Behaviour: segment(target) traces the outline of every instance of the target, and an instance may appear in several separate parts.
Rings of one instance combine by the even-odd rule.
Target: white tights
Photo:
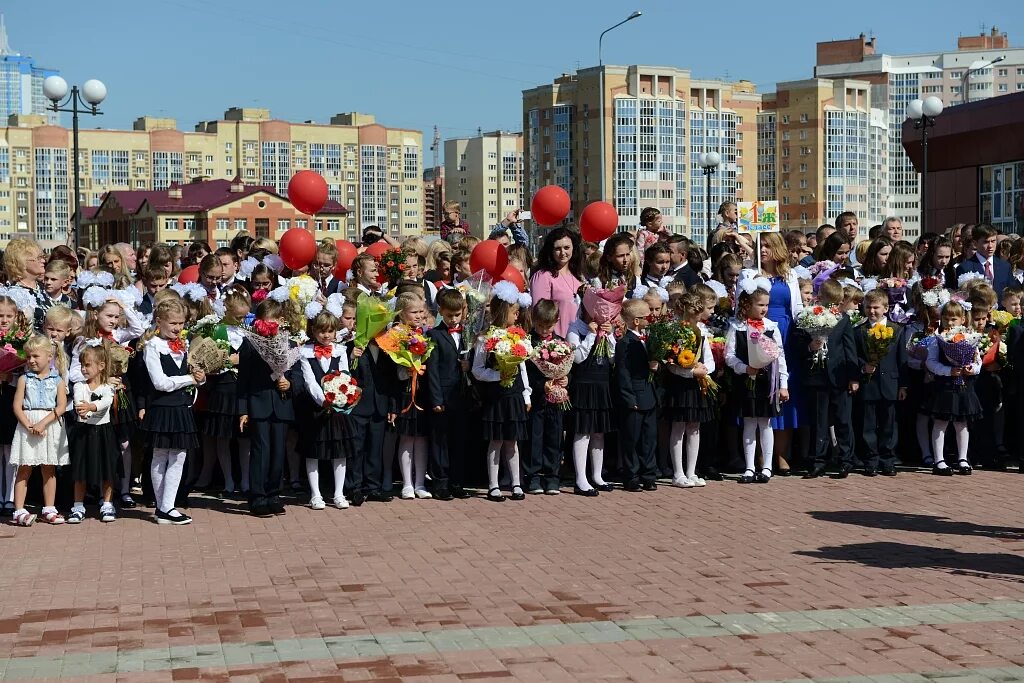
[[[0,493],[3,497],[1,503],[13,503],[14,497],[14,488],[18,465],[10,463],[11,445],[6,443],[0,450],[0,458],[2,458],[2,468],[0,468],[0,475],[2,475],[2,489]]]
[[[700,441],[700,424],[696,422],[672,422],[669,442],[672,459],[673,471],[673,479],[677,480],[695,478],[695,471],[698,457]],[[683,452],[684,438],[685,440],[686,466],[684,472],[683,465]]]
[[[186,455],[185,450],[154,448],[151,470],[151,477],[157,510],[167,513],[175,508],[175,500],[183,472]]]
[[[744,417],[743,422],[743,446],[746,470],[755,471],[755,453],[759,433],[763,465],[762,469],[771,473],[773,460],[774,437],[769,418],[752,418]]]
[[[596,486],[605,486],[602,474],[604,457],[604,434],[599,432],[594,434],[576,434],[573,443],[573,457],[576,476],[576,486],[585,491],[593,488],[586,478],[586,464],[589,450],[591,461],[591,479]]]
[[[419,491],[425,489],[425,478],[428,456],[428,447],[426,437],[402,435],[399,442],[399,458],[403,484],[403,489],[414,488]]]
[[[334,496],[336,500],[343,499],[344,483],[347,465],[347,458],[344,457],[331,459],[334,473]],[[306,471],[311,491],[311,499],[322,498],[319,486],[319,460],[306,457],[305,462]]]
[[[489,489],[497,489],[500,460],[502,455],[510,471],[512,488],[521,487],[520,478],[520,461],[517,442],[513,440],[504,441],[490,440],[488,446],[487,458]]]
[[[944,459],[944,451],[945,435],[949,422],[935,419],[932,430],[932,442],[935,464],[940,470],[948,467]],[[969,432],[967,422],[953,422],[956,439],[959,461],[964,462],[968,461]]]

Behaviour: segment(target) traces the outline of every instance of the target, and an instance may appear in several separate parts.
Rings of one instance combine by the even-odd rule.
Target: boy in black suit
[[[895,412],[896,402],[905,399],[907,390],[901,375],[906,359],[906,341],[903,337],[903,327],[886,319],[889,308],[888,294],[883,290],[876,289],[866,293],[864,297],[864,309],[866,322],[857,329],[855,336],[858,361],[864,376],[856,396],[862,408],[863,424],[862,432],[866,450],[864,461],[864,475],[875,476],[881,470],[882,475],[895,476],[896,417]],[[885,356],[881,360],[873,361],[868,354],[868,338],[871,328],[879,324],[891,329],[893,334]],[[853,468],[847,464],[840,467],[838,478],[845,478]]]
[[[560,486],[559,473],[562,455],[563,411],[560,406],[542,399],[535,399],[529,415],[530,425],[530,442],[522,459],[522,472],[524,488],[532,494],[558,495]],[[550,300],[541,299],[537,301],[532,310],[532,328],[530,334],[531,343],[536,347],[540,343],[553,340],[564,341],[562,337],[555,335],[554,331],[559,319],[558,305]],[[548,380],[533,362],[527,362],[527,370],[530,387],[544,387]],[[566,377],[562,382],[567,385]]]
[[[825,474],[830,443],[830,427],[834,426],[840,465],[846,471],[852,470],[854,443],[852,427],[852,394],[858,390],[859,367],[854,338],[854,331],[849,317],[838,310],[844,299],[843,285],[836,280],[828,279],[823,282],[818,292],[818,305],[827,307],[832,306],[839,317],[839,324],[830,331],[826,340],[812,339],[811,335],[798,327],[794,329],[794,348],[804,356],[804,386],[807,391],[806,401],[812,412],[813,460],[804,479],[813,479]],[[816,360],[823,347],[827,349],[824,361]]]
[[[251,440],[249,505],[252,515],[283,514],[285,510],[280,499],[281,484],[287,448],[286,442],[289,426],[295,419],[292,397],[298,388],[296,384],[302,380],[294,365],[280,378],[272,378],[270,369],[249,341],[245,340],[239,350],[238,377],[236,392],[241,429],[248,427]],[[257,321],[279,324],[283,312],[281,303],[268,299],[260,303],[255,312]]]
[[[646,336],[644,332],[648,325],[651,312],[649,305],[641,299],[630,299],[623,304],[621,315],[627,329],[615,347],[615,380],[614,397],[623,414],[620,436],[622,441],[621,447],[627,472],[623,488],[628,491],[656,490],[657,470],[655,452],[657,440],[656,396],[653,383],[649,381],[651,366],[645,344]]]
[[[1012,268],[1008,262],[996,255],[998,247],[998,231],[990,225],[982,223],[973,227],[971,232],[975,253],[972,257],[961,262],[956,268],[955,273],[957,278],[966,273],[980,273],[992,287],[1000,299],[1004,289],[1016,283],[1012,273]]]
[[[432,410],[428,468],[434,487],[433,495],[435,499],[447,501],[453,498],[469,498],[463,486],[467,476],[465,446],[467,407],[466,394],[467,386],[466,373],[469,369],[468,352],[461,333],[466,302],[458,289],[441,289],[436,300],[443,321],[426,334],[436,344],[427,365],[426,373],[430,405]]]

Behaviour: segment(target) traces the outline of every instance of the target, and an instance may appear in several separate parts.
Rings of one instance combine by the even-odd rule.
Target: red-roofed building
[[[254,237],[279,238],[281,233],[292,227],[313,228],[312,219],[294,208],[288,199],[269,187],[245,184],[237,177],[233,180],[202,180],[182,185],[175,183],[165,190],[115,191],[107,193],[98,207],[83,207],[81,244],[95,250],[104,244],[126,242],[137,245],[143,242],[160,242],[170,244],[185,244],[197,241],[204,242],[214,248],[225,246],[241,231],[246,231]],[[316,217],[315,238],[342,237],[342,222],[349,211],[336,201],[330,200]]]

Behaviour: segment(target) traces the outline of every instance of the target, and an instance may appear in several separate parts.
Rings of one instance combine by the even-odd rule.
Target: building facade
[[[80,130],[80,182],[82,207],[98,206],[109,191],[166,190],[174,183],[186,184],[196,179],[230,180],[238,176],[245,185],[269,187],[286,196],[288,181],[296,171],[309,168],[322,174],[328,185],[330,199],[350,209],[343,222],[323,228],[332,238],[356,240],[364,227],[375,223],[395,237],[418,233],[423,225],[422,135],[419,131],[382,127],[371,115],[353,113],[334,115],[329,124],[295,123],[272,119],[268,109],[232,108],[220,120],[200,122],[192,132],[179,131],[173,119],[140,117],[131,130]],[[51,124],[39,115],[14,115],[6,128],[0,128],[0,248],[14,236],[31,236],[41,241],[47,248],[66,241],[73,206],[72,149],[72,130]]]
[[[524,195],[523,134],[495,131],[471,137],[445,140],[445,195],[447,200],[460,202],[463,218],[469,222],[473,234],[485,239],[490,228],[499,222],[511,211],[529,207]]]
[[[425,231],[432,232],[436,231],[443,219],[442,208],[445,201],[444,179],[445,175],[443,165],[424,169],[423,178],[423,195],[424,217],[423,225]]]
[[[46,77],[60,73],[56,70],[36,66],[34,59],[13,51],[9,44],[4,19],[0,14],[0,120],[6,120],[10,116],[16,114],[39,114],[45,116],[50,123],[57,123],[59,114],[48,110],[49,101],[43,95],[42,84]]]
[[[869,82],[871,100],[884,117],[875,117],[879,132],[884,131],[888,156],[877,187],[879,205],[884,208],[878,215],[894,215],[903,219],[905,235],[913,240],[921,233],[920,189],[918,173],[903,149],[902,130],[907,105],[916,98],[937,97],[948,107],[1017,92],[1024,92],[1024,48],[1011,48],[1007,36],[993,27],[990,32],[975,36],[960,36],[956,50],[910,55],[877,54],[875,39],[866,40],[863,34],[855,39],[817,43],[816,77],[830,79],[854,79]],[[927,231],[940,231],[949,226],[925,225]]]
[[[619,211],[620,228],[636,227],[643,207],[657,207],[674,230],[703,242],[708,234],[706,188],[700,158],[709,150],[721,154],[721,166],[711,178],[712,227],[721,200],[755,199],[758,188],[758,117],[762,102],[752,83],[694,79],[688,71],[670,67],[637,65],[621,66],[604,65],[580,70],[523,92],[524,156],[527,198],[543,185],[556,184],[566,189],[572,200],[571,221],[588,203],[605,199]]]

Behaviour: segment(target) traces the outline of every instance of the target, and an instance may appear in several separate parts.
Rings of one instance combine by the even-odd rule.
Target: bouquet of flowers
[[[851,309],[846,312],[847,316],[850,320],[852,327],[857,327],[865,322],[865,318],[859,310],[855,309]]]
[[[649,360],[653,363],[679,364],[679,356],[681,349],[678,344],[679,339],[684,335],[683,326],[679,323],[671,320],[659,321],[649,324],[646,331],[646,347]],[[653,368],[648,379],[653,380]],[[689,366],[683,365],[683,367],[692,367],[692,361]]]
[[[485,349],[493,359],[493,365],[500,375],[500,386],[508,388],[513,385],[521,363],[531,356],[533,349],[528,335],[523,328],[516,326],[505,328],[492,327],[488,330],[484,342]]]
[[[395,248],[383,252],[377,260],[378,268],[381,277],[386,278],[387,282],[394,284],[405,277],[407,255],[400,249]]]
[[[471,275],[469,279],[460,284],[458,288],[465,298],[467,306],[467,312],[462,334],[462,348],[465,353],[472,348],[477,336],[483,333],[486,322],[486,309],[492,293],[492,279],[486,272],[481,270]]]
[[[1001,334],[1005,334],[1007,329],[1012,325],[1014,318],[1012,314],[1003,310],[993,310],[990,314],[990,318],[993,323]]]
[[[836,306],[825,306],[818,304],[813,306],[805,308],[798,314],[796,323],[797,327],[808,333],[812,340],[819,340],[823,343],[820,349],[813,355],[812,368],[823,364],[828,354],[827,338],[831,332],[839,323],[840,319]]]
[[[197,321],[189,333],[191,344],[189,350],[189,364],[192,369],[201,369],[207,374],[214,374],[223,370],[234,370],[233,365],[229,359],[232,351],[227,335],[227,326],[221,323],[221,318],[216,315],[209,315]]]
[[[545,398],[550,403],[557,404],[563,411],[571,408],[568,392],[564,385],[556,381],[566,379],[573,365],[573,349],[566,341],[552,340],[540,343],[534,350],[531,359],[547,380],[545,384]]]
[[[928,351],[929,347],[935,342],[935,336],[933,332],[928,330],[922,330],[912,334],[909,339],[907,345],[907,352],[910,357],[922,362],[927,359]]]
[[[867,331],[866,347],[869,364],[877,364],[884,358],[888,351],[894,340],[894,330],[881,322],[873,324]],[[868,375],[868,382],[870,380],[873,375]]]
[[[714,361],[717,368],[725,368],[725,352],[726,340],[724,336],[714,336],[711,341],[710,344]]]
[[[6,374],[23,366],[27,361],[27,357],[23,349],[24,344],[32,335],[32,329],[12,326],[0,338],[0,374]]]
[[[363,350],[386,328],[393,315],[389,307],[377,298],[364,294],[360,294],[357,299],[356,310],[356,321],[354,339],[354,347]],[[359,359],[354,357],[351,366],[353,370],[357,367]]]
[[[293,366],[300,356],[300,349],[292,344],[287,328],[280,325],[276,322],[264,320],[254,320],[250,326],[240,328],[243,334],[263,361],[267,364],[271,371],[271,379],[278,380]]]
[[[747,334],[748,366],[758,369],[762,369],[772,364],[779,358],[781,351],[779,344],[773,339],[764,334],[764,320],[746,320]]]
[[[954,367],[962,368],[971,364],[978,353],[979,345],[984,335],[963,326],[956,326],[938,333],[938,341],[939,347],[947,361]],[[963,386],[965,382],[963,377],[956,377],[953,383],[957,386]]]
[[[583,306],[592,321],[600,325],[611,322],[615,323],[619,317],[623,300],[625,295],[625,285],[621,285],[612,289],[590,288],[585,291],[582,300]],[[595,346],[594,352],[597,357],[611,357],[611,348],[603,332],[597,332],[598,340]],[[617,334],[616,338],[622,335]]]
[[[362,391],[355,379],[345,372],[327,373],[323,378],[321,384],[325,397],[324,409],[335,413],[350,414],[361,397]]]
[[[682,334],[673,346],[676,362],[680,367],[689,369],[694,367],[702,352],[704,339],[699,329],[686,325],[681,325]],[[703,394],[714,396],[718,393],[719,386],[710,376],[706,375],[697,379]]]
[[[983,367],[990,367],[996,364],[1005,364],[1007,349],[1006,343],[1001,339],[1003,338],[998,329],[985,333],[981,333],[981,337],[978,347],[978,352],[981,357]]]
[[[422,410],[415,403],[418,377],[424,373],[426,368],[426,362],[434,348],[434,342],[426,337],[422,329],[399,323],[377,336],[376,341],[379,347],[398,365],[407,369],[411,379],[411,392],[410,403],[400,412],[405,413],[415,406],[418,410]]]
[[[889,300],[890,306],[898,303],[902,303],[905,299],[906,290],[908,285],[907,280],[900,278],[891,277],[877,280],[877,288],[886,290]]]

